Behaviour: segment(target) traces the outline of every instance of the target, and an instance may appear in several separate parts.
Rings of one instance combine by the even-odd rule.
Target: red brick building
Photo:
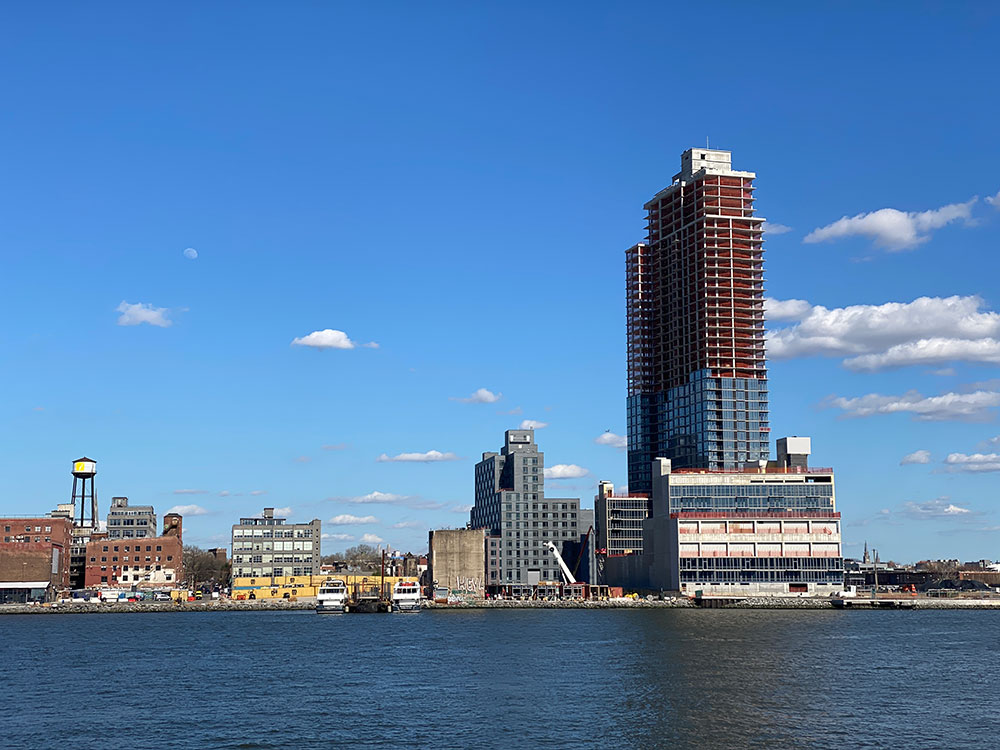
[[[35,518],[0,518],[0,582],[45,582],[55,588],[69,588],[69,574],[72,520],[61,518],[39,517]]]
[[[180,517],[170,513],[164,520],[164,536],[148,538],[120,539],[99,538],[88,543],[86,549],[85,588],[122,587],[157,585],[171,587],[176,585],[183,576],[182,540],[179,534],[181,524]]]

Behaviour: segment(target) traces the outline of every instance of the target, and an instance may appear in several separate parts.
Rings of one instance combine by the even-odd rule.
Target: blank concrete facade
[[[486,569],[487,551],[485,529],[479,529],[451,529],[433,530],[429,531],[428,550],[428,579],[434,586],[448,589],[450,593],[482,597],[487,583]]]

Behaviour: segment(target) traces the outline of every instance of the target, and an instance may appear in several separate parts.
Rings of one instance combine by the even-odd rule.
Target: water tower
[[[96,461],[86,457],[74,460],[73,465],[73,482],[72,501],[74,508],[74,526],[97,528],[97,501],[94,483],[96,472]],[[79,499],[79,506],[76,505]]]

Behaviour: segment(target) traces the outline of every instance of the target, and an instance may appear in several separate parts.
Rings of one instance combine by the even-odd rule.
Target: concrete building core
[[[483,528],[477,529],[447,529],[433,530],[429,531],[427,564],[428,580],[434,588],[447,588],[450,594],[482,597],[485,592],[487,581],[486,571],[487,559],[486,533]]]

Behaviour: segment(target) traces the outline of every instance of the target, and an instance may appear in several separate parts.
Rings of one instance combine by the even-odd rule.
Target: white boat
[[[401,612],[415,612],[420,610],[420,589],[419,584],[415,581],[397,581],[393,587],[392,600],[393,611]]]
[[[320,587],[317,593],[317,600],[316,613],[340,613],[344,612],[348,597],[348,591],[346,583],[340,579],[327,579]]]

